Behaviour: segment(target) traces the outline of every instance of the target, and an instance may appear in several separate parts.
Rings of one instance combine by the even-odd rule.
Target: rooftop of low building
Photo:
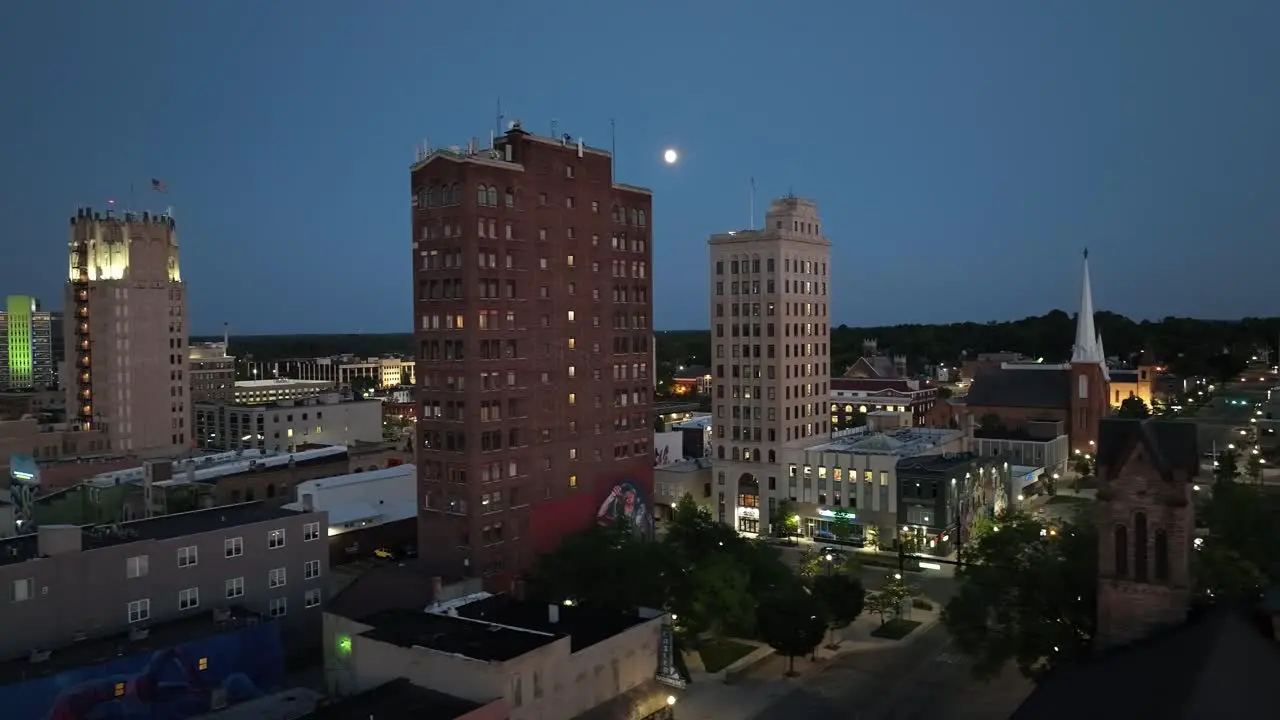
[[[406,679],[400,678],[357,695],[345,698],[335,703],[321,706],[307,714],[299,716],[297,720],[455,720],[484,706],[475,702],[418,686]]]
[[[275,520],[291,519],[308,513],[265,505],[263,500],[172,514],[108,525],[79,527],[81,539],[81,550],[85,551],[142,541],[164,540]],[[40,557],[39,531],[0,540],[0,565],[13,564]]]
[[[908,427],[886,432],[853,432],[807,448],[811,452],[817,452],[909,456],[924,452],[959,436],[960,431],[942,428]]]

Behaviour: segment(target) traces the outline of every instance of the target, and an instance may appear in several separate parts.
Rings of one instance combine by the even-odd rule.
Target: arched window
[[[630,224],[634,226],[639,224],[638,221],[638,210],[633,207],[630,211]]]
[[[487,200],[487,192],[485,186],[481,185],[477,187],[477,203],[482,206],[486,204]]]
[[[451,188],[450,204],[457,205],[461,203],[461,196],[460,185],[454,184]]]
[[[1168,541],[1166,529],[1161,528],[1156,530],[1154,539],[1155,567],[1155,579],[1158,581],[1167,581],[1169,578],[1169,568]]]
[[[487,187],[486,198],[487,205],[496,207],[498,203],[498,197],[497,188],[493,186]]]
[[[1148,582],[1147,519],[1145,513],[1140,512],[1135,514],[1134,523],[1134,578],[1140,582]]]
[[[506,207],[510,208],[515,206],[515,191],[511,188],[507,188],[505,194],[505,203]]]
[[[436,199],[435,188],[428,188],[425,192],[425,197],[423,203],[425,207],[434,207]]]
[[[440,197],[439,206],[445,206],[451,204],[451,191],[449,186],[445,185],[440,188]]]
[[[1123,578],[1128,576],[1128,538],[1126,526],[1121,525],[1117,525],[1114,530],[1114,577]]]
[[[645,211],[641,210],[638,213],[638,224],[641,228],[646,226],[646,215]]]

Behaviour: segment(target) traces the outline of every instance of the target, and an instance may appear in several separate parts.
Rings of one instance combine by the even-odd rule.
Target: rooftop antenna
[[[611,155],[611,183],[615,181],[616,175],[616,161],[617,156],[616,149],[616,124],[615,119],[611,118],[610,123]]]
[[[229,355],[229,323],[224,322],[224,354]]]
[[[558,138],[558,121],[552,118],[550,127],[551,127],[550,137],[554,138]]]
[[[753,231],[756,229],[754,223],[755,215],[756,183],[754,177],[750,177],[750,206],[749,229]]]
[[[499,135],[503,133],[503,124],[504,116],[502,110],[501,101],[498,97],[496,104],[496,113],[495,134]]]

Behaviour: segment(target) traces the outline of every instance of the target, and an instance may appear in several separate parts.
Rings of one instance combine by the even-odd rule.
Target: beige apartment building
[[[716,481],[714,503],[719,521],[736,526],[737,504],[756,508],[762,533],[767,531],[772,506],[787,495],[780,454],[785,450],[805,448],[826,437],[831,429],[827,406],[829,390],[829,273],[830,241],[824,236],[815,203],[789,195],[771,202],[764,228],[718,234],[709,239],[711,278],[713,449]]]
[[[83,207],[71,218],[65,331],[67,359],[67,415],[75,431],[104,434],[112,450],[147,456],[172,455],[189,446],[189,376],[187,360],[186,288],[181,278],[175,220],[168,214],[98,211]]]
[[[235,385],[235,357],[229,354],[229,343],[225,340],[221,342],[198,343],[190,346],[188,356],[188,369],[191,397],[191,402],[225,403],[234,401]]]

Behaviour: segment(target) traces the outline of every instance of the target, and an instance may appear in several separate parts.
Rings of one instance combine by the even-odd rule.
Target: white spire
[[[1078,312],[1075,342],[1071,363],[1100,363],[1105,365],[1105,357],[1102,353],[1100,336],[1094,329],[1094,313],[1088,264],[1088,253],[1087,248],[1084,253],[1080,307]]]
[[[1106,358],[1106,354],[1103,342],[1102,335],[1099,330],[1096,337],[1096,344],[1099,357],[1105,362]]]

